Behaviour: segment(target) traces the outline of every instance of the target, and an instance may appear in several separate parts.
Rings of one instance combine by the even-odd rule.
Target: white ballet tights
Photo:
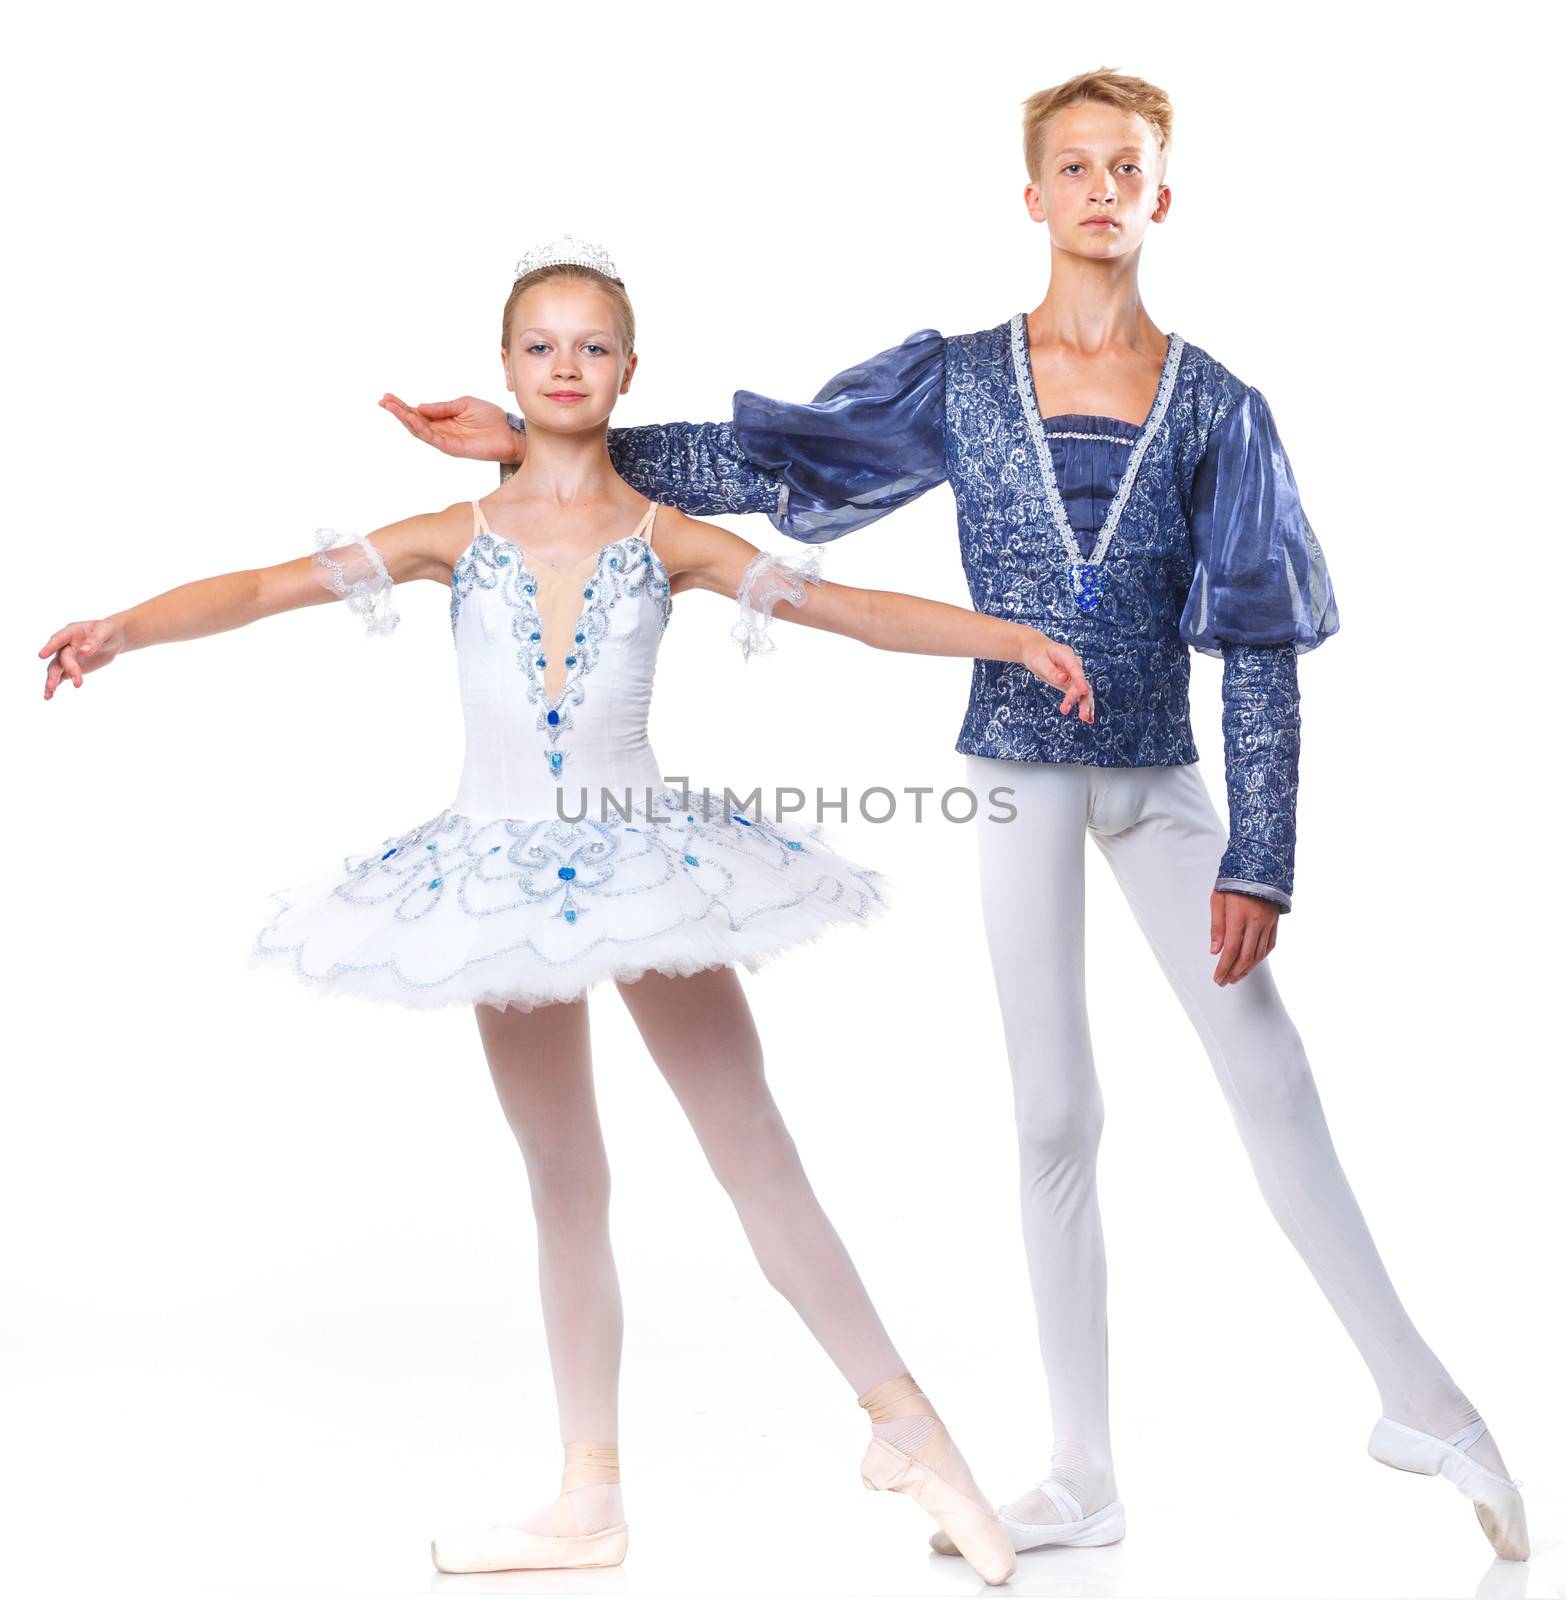
[[[688,1118],[714,1174],[728,1194],[766,1279],[789,1301],[858,1396],[905,1370],[836,1231],[819,1204],[765,1078],[760,1042],[737,975],[726,967],[679,979],[652,974],[618,987],[645,1044]],[[575,1002],[523,1012],[477,1007],[476,1016],[499,1099],[526,1161],[538,1239],[540,1291],[563,1442],[618,1440],[617,1394],[623,1319],[608,1226],[609,1172],[593,1090],[587,1006]],[[582,1533],[624,1520],[618,1484],[566,1491]],[[553,1531],[547,1507],[522,1524],[541,1534]],[[972,1481],[955,1451],[944,1476]],[[876,1433],[909,1424],[874,1424]]]
[[[1445,1437],[1478,1415],[1418,1333],[1397,1297],[1334,1150],[1304,1049],[1277,992],[1268,961],[1235,985],[1220,987],[1211,978],[1209,900],[1226,833],[1195,766],[1106,768],[968,758],[968,783],[981,796],[1000,784],[1014,789],[1015,820],[978,822],[984,914],[1014,1085],[1024,1236],[1054,1426],[1051,1476],[1092,1512],[1116,1498],[1109,1434],[1104,1251],[1094,1172],[1103,1112],[1090,1041],[1084,982],[1084,837],[1103,851],[1149,943],[1209,1054],[1268,1206],[1325,1293],[1368,1367],[1388,1418]],[[1035,1490],[1004,1509],[1018,1521],[1058,1521],[1053,1502]],[[1485,1434],[1469,1453],[1505,1476],[1494,1441]]]

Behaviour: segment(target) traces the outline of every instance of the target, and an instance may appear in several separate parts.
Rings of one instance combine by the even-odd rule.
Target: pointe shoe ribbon
[[[1059,1513],[1060,1520],[1049,1523],[1027,1523],[1009,1516],[1003,1507],[998,1514],[1002,1526],[1011,1537],[1015,1551],[1019,1553],[1047,1546],[1095,1547],[1115,1543],[1124,1538],[1125,1522],[1123,1503],[1117,1499],[1093,1513],[1084,1515],[1081,1503],[1072,1492],[1049,1478],[1036,1484],[1036,1489],[1050,1500]],[[958,1551],[942,1533],[931,1535],[930,1545],[938,1554],[955,1555]]]
[[[570,1497],[570,1490],[620,1482],[617,1445],[610,1443],[572,1442],[565,1444],[565,1462],[560,1495],[549,1509],[553,1534],[536,1533],[518,1524],[503,1523],[440,1535],[431,1544],[431,1557],[437,1571],[454,1573],[606,1567],[623,1563],[628,1545],[628,1525],[624,1522],[582,1533]]]
[[[1473,1502],[1479,1522],[1501,1560],[1526,1561],[1531,1553],[1520,1483],[1489,1470],[1466,1452],[1488,1429],[1482,1418],[1443,1439],[1383,1417],[1375,1424],[1367,1447],[1372,1458],[1402,1471],[1444,1477]]]
[[[871,1439],[861,1463],[861,1480],[868,1488],[908,1494],[937,1524],[953,1545],[988,1585],[1005,1583],[1017,1567],[1011,1541],[992,1508],[970,1497],[942,1476],[939,1470],[953,1450],[950,1434],[910,1375],[905,1373],[881,1383],[858,1399],[873,1423],[927,1417],[930,1425],[912,1451],[906,1450],[878,1435]]]

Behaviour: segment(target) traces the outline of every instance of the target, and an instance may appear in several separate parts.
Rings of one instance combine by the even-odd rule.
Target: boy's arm
[[[777,475],[755,465],[736,444],[731,423],[680,423],[609,429],[607,445],[616,471],[643,495],[692,515],[776,513],[782,488]],[[498,461],[502,484],[517,470],[526,454],[525,427],[522,418],[470,396],[411,407],[390,393],[380,401],[418,439],[456,457]]]
[[[1180,623],[1187,644],[1223,659],[1223,720],[1230,841],[1220,864],[1214,890],[1260,897],[1288,911],[1292,904],[1301,719],[1296,659],[1338,630],[1337,608],[1321,548],[1303,512],[1294,478],[1267,404],[1257,390],[1246,389],[1216,424],[1193,481],[1190,513],[1195,571]]]
[[[674,423],[610,429],[608,437],[609,454],[618,474],[650,500],[673,505],[690,516],[777,512],[782,486],[778,476],[754,464],[738,446],[731,423]],[[508,422],[520,429],[520,419],[508,417]]]
[[[1300,740],[1300,705],[1295,646],[1223,647],[1223,733],[1230,839],[1219,866],[1215,890],[1259,896],[1289,911],[1292,902]]]
[[[617,470],[643,494],[695,516],[761,512],[782,532],[806,542],[824,542],[876,520],[944,480],[944,339],[937,331],[925,330],[835,376],[810,403],[782,402],[746,390],[735,394],[732,421],[644,426],[609,430],[609,448]],[[389,395],[382,402],[415,436],[451,454],[499,461],[504,473],[526,454],[522,421],[472,397],[411,408]]]

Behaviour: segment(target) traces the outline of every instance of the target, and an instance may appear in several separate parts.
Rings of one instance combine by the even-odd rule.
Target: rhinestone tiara
[[[619,273],[612,259],[602,247],[567,234],[545,245],[534,247],[523,254],[516,264],[515,280],[543,267],[562,264],[577,264],[585,266],[613,279],[618,279]]]

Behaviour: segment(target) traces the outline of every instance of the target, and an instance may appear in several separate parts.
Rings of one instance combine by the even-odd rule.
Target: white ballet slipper
[[[998,1516],[1017,1553],[1048,1546],[1092,1547],[1116,1543],[1124,1537],[1125,1521],[1123,1504],[1118,1498],[1090,1515],[1084,1515],[1079,1500],[1061,1485],[1047,1479],[1035,1486],[1055,1504],[1061,1516],[1061,1521],[1048,1523],[1024,1523],[1010,1517],[1002,1510]],[[959,1553],[951,1541],[939,1532],[930,1537],[930,1545],[938,1554],[952,1555]]]
[[[1466,1451],[1488,1428],[1480,1419],[1444,1439],[1383,1417],[1374,1426],[1367,1449],[1375,1460],[1404,1471],[1445,1477],[1474,1503],[1479,1522],[1501,1560],[1526,1561],[1531,1551],[1519,1482],[1503,1477],[1478,1463]]]
[[[442,1573],[463,1573],[604,1567],[622,1564],[627,1550],[628,1525],[623,1523],[591,1533],[570,1535],[541,1535],[513,1523],[443,1534],[431,1542],[432,1563]]]

